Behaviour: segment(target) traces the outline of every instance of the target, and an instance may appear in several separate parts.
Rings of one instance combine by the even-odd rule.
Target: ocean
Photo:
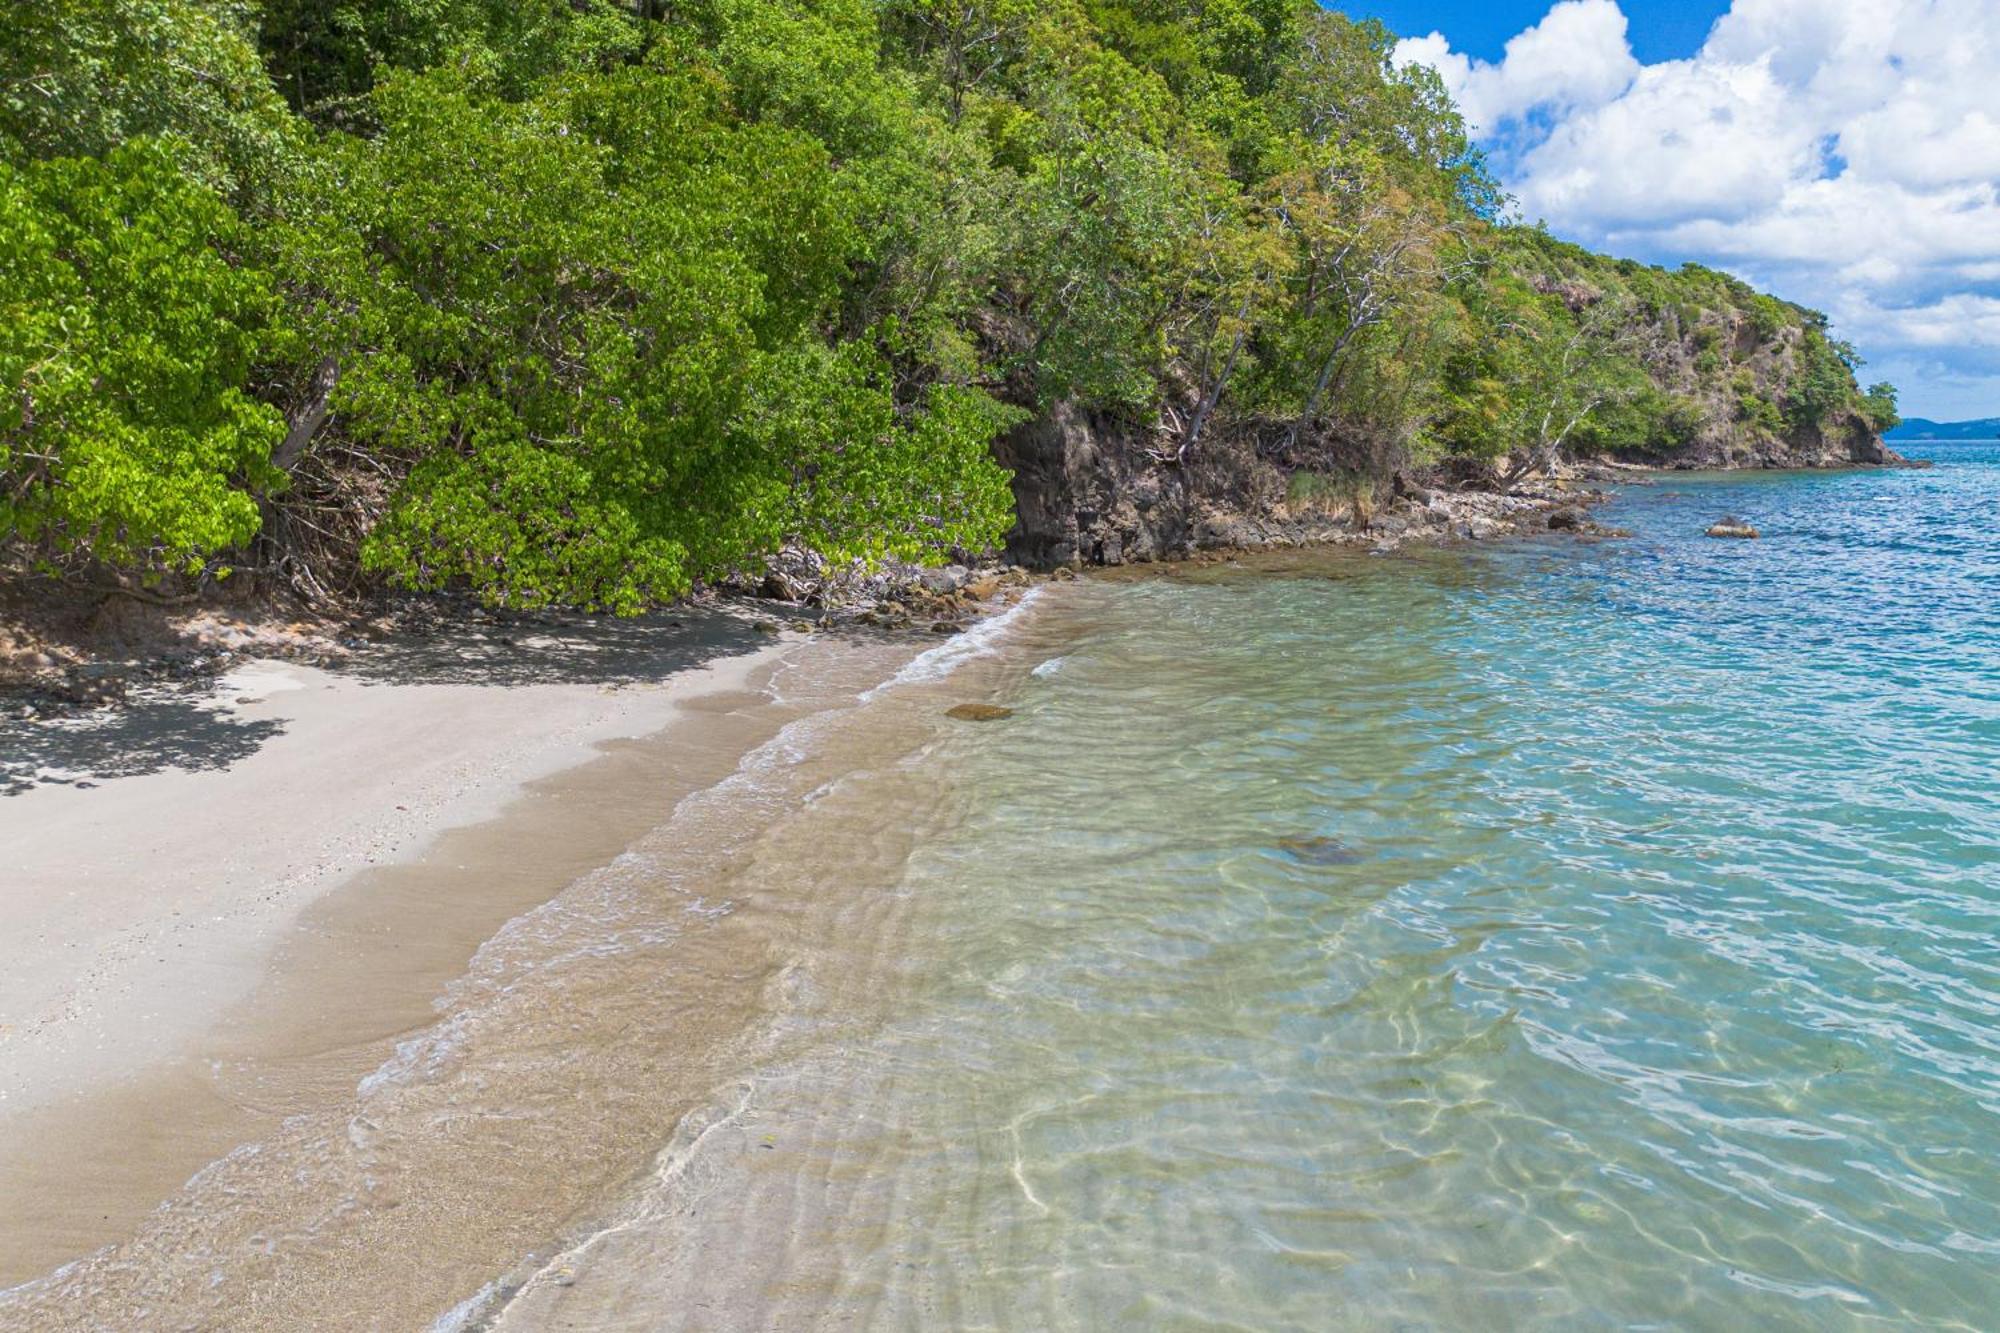
[[[1090,586],[1040,616],[1007,647],[1015,668],[993,695],[1015,718],[950,736],[922,758],[961,793],[950,823],[915,846],[894,890],[918,899],[893,1002],[872,1025],[768,1070],[742,1115],[787,1150],[778,1164],[744,1151],[710,1190],[724,1224],[689,1267],[683,1226],[602,1265],[610,1307],[730,1309],[768,1327],[1155,1328],[1992,1327],[2000,1270],[2000,450],[1942,449],[1932,472],[1663,477],[1628,489],[1604,516],[1634,536],[1591,546],[1559,540],[1383,559],[1309,555]],[[1756,543],[1702,536],[1727,511],[1763,530]],[[772,1254],[722,1265],[729,1243]]]
[[[442,1011],[336,1113],[204,1182],[150,1245],[76,1270],[32,1299],[146,1287],[219,1302],[272,1275],[273,1254],[365,1274],[376,1209],[429,1216],[438,1328],[1992,1328],[2000,1276],[2000,449],[1938,446],[1932,471],[1662,476],[1628,486],[1600,517],[1633,535],[1596,544],[1556,538],[1390,556],[1302,552],[1060,584],[966,643],[927,653],[884,688],[795,666],[795,719],[730,782],[681,804],[619,862],[502,933]],[[491,1222],[606,1160],[629,1163],[530,1227]],[[680,1054],[707,995],[738,1035]],[[942,717],[955,702],[999,703],[1013,716],[977,724]],[[1758,526],[1758,542],[1704,537],[1725,512]]]

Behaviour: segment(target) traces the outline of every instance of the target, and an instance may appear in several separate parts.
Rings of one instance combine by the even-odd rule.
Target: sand
[[[667,623],[574,627],[517,638],[463,636],[447,647],[411,643],[369,651],[335,672],[270,661],[243,665],[207,694],[145,697],[124,713],[0,734],[0,935],[0,1196],[0,1288],[120,1238],[189,1175],[324,1089],[348,1088],[379,1042],[430,1021],[433,998],[495,928],[610,856],[674,794],[725,776],[759,732],[728,723],[788,645],[737,617],[707,613]],[[595,784],[559,781],[596,765]]]

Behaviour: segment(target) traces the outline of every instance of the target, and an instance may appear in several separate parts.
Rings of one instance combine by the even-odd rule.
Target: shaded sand
[[[536,637],[386,647],[338,674],[279,663],[255,663],[227,677],[213,697],[166,694],[76,725],[0,731],[9,795],[0,798],[0,1199],[0,1288],[122,1238],[197,1170],[295,1112],[349,1092],[399,1036],[433,1021],[436,995],[499,926],[613,857],[684,794],[717,781],[781,722],[753,715],[784,645],[735,617],[708,614],[657,625],[577,626]]]

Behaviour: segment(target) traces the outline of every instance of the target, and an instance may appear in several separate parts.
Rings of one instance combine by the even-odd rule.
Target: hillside
[[[1957,422],[1939,422],[1921,418],[1908,418],[1888,433],[1886,438],[1893,441],[1971,441],[1990,442],[2000,438],[2000,417]]]
[[[1601,452],[1728,466],[1881,462],[1893,391],[1859,391],[1855,356],[1818,317],[1700,268],[1669,273],[1605,259],[1504,221],[1505,203],[1433,73],[1392,66],[1390,34],[1298,0],[1065,1],[583,0],[556,6],[357,0],[338,6],[110,0],[32,11],[1,35],[0,192],[0,556],[19,575],[153,596],[248,578],[326,603],[378,586],[469,590],[491,604],[639,610],[798,543],[837,559],[944,561],[994,546],[1052,492],[1032,474],[1072,468],[1078,428],[1104,469],[1063,483],[1133,506],[1151,490],[1254,515],[1305,495],[1383,495],[1398,471],[1441,461],[1506,486],[1563,456]]]
[[[1834,466],[1891,461],[1881,433],[1897,421],[1894,387],[1880,383],[1863,395],[1854,381],[1861,359],[1854,348],[1832,335],[1825,315],[1756,291],[1729,275],[1691,263],[1674,272],[1599,256],[1536,233],[1515,231],[1509,239],[1524,253],[1520,268],[1538,288],[1557,292],[1584,323],[1603,321],[1611,367],[1606,399],[1578,429],[1580,446],[1632,459],[1709,467]]]

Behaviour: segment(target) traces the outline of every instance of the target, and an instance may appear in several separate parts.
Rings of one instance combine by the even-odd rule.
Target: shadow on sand
[[[206,687],[187,687],[186,696],[140,697],[120,708],[61,720],[0,722],[0,796],[14,796],[45,785],[95,786],[118,778],[147,775],[168,769],[197,770],[223,768],[248,756],[285,729],[281,721],[239,719],[205,704]]]
[[[685,609],[626,619],[554,613],[479,613],[430,633],[393,636],[373,641],[348,662],[333,668],[334,673],[370,684],[495,686],[558,685],[614,686],[649,683],[768,645],[772,637],[748,616],[706,609]]]
[[[368,685],[446,685],[492,687],[547,685],[621,686],[647,683],[768,645],[772,637],[750,617],[721,611],[687,609],[630,619],[542,613],[513,615],[484,613],[443,623],[435,633],[398,635],[369,643],[350,660],[325,667],[330,673]],[[0,798],[51,785],[85,786],[172,769],[191,771],[222,769],[242,760],[285,730],[283,721],[244,719],[221,707],[213,680],[138,688],[124,707],[65,718],[36,721],[0,720]]]

